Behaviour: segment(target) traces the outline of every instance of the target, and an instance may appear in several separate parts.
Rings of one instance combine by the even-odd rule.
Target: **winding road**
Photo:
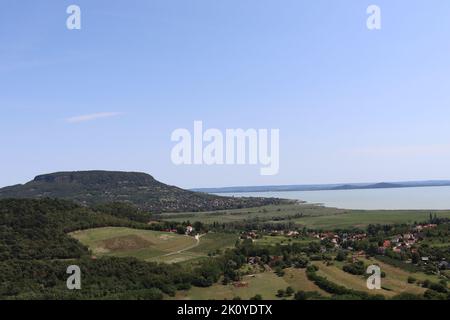
[[[159,256],[160,257],[164,257],[173,255],[178,254],[180,254],[184,252],[192,249],[196,247],[200,244],[200,238],[205,235],[199,235],[199,236],[195,238],[196,242],[196,243],[190,246],[180,250],[172,252]]]

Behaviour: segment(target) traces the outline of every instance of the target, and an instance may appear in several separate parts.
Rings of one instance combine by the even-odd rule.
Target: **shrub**
[[[285,295],[285,291],[281,289],[280,288],[277,292],[276,296],[279,297],[284,297]]]
[[[293,288],[289,286],[290,287],[287,287],[285,292],[286,296],[292,296],[294,293],[295,292]]]
[[[416,282],[417,281],[416,278],[415,278],[411,276],[409,276],[407,280],[408,283],[412,284]]]
[[[361,275],[365,274],[365,267],[363,262],[359,261],[356,262],[351,264],[344,265],[343,270],[344,271],[351,274],[356,275]]]
[[[339,250],[335,259],[338,261],[344,261],[346,259],[347,255],[343,250]]]

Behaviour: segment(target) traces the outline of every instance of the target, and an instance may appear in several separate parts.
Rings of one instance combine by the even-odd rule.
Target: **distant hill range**
[[[202,211],[251,207],[279,203],[280,199],[223,197],[185,190],[174,186],[167,185],[158,181],[148,174],[136,172],[92,171],[78,171],[74,172],[61,172],[42,175],[36,177],[26,184],[0,188],[0,199],[9,198],[55,198],[75,201],[80,204],[88,206],[114,202],[125,202],[136,206],[142,210],[158,213],[167,212]]]
[[[366,189],[398,188],[425,187],[450,186],[450,180],[439,180],[435,181],[419,181],[399,182],[385,183],[387,182],[377,183],[362,183],[340,184],[328,184],[306,185],[283,185],[261,186],[243,186],[233,187],[211,188],[202,188],[192,189],[192,191],[197,191],[209,193],[238,193],[261,192],[272,192],[295,191],[309,191],[332,190],[343,190]]]

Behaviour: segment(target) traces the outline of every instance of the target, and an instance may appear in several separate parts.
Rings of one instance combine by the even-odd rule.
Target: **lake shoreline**
[[[292,191],[252,192],[215,193],[213,194],[224,196],[281,198],[289,200],[297,200],[306,202],[308,204],[314,204],[341,209],[354,210],[450,210],[450,187],[446,186],[432,187],[422,187],[383,188],[377,189],[361,189],[327,190]]]

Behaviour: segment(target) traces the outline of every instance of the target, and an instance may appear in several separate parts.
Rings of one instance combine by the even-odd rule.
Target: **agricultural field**
[[[331,208],[318,205],[301,203],[286,203],[278,205],[272,205],[254,208],[250,208],[230,210],[215,211],[196,213],[192,212],[182,213],[171,213],[163,214],[159,217],[164,220],[181,222],[186,220],[197,221],[208,224],[217,223],[228,223],[249,221],[253,221],[275,223],[284,223],[289,222],[297,224],[300,227],[329,230],[354,227],[363,228],[370,224],[397,224],[419,222],[428,220],[430,213],[440,218],[450,218],[450,211],[410,210],[354,210]]]
[[[175,299],[200,300],[217,299],[217,300],[226,299],[230,300],[236,297],[247,300],[259,293],[265,299],[281,299],[275,295],[279,289],[285,290],[289,285],[295,290],[312,291],[316,291],[320,293],[324,296],[330,296],[319,288],[312,282],[307,279],[304,269],[299,269],[287,268],[284,276],[280,277],[271,271],[267,271],[250,275],[244,275],[240,285],[234,284],[225,285],[218,283],[206,288],[192,287],[190,290],[177,292]],[[286,297],[286,299],[292,299],[292,297]]]
[[[330,208],[296,202],[290,202],[277,205],[272,205],[250,208],[202,212],[170,213],[164,213],[159,216],[164,220],[182,222],[187,220],[194,221],[199,221],[203,223],[224,223],[248,221],[257,219],[260,221],[276,221],[279,219],[284,222],[300,217],[319,216],[323,215],[326,216],[341,213],[349,212],[349,210]]]
[[[420,222],[427,221],[431,211],[419,211],[397,210],[378,210],[370,211],[357,210],[326,216],[312,216],[293,220],[295,223],[300,224],[313,229],[324,229],[329,230],[333,229],[354,227],[359,228],[364,228],[371,224],[398,224]],[[450,211],[433,211],[433,216],[436,212],[436,216],[440,218],[450,218]]]
[[[327,297],[332,296],[326,292],[321,289],[315,284],[307,278],[306,273],[306,269],[291,268],[287,268],[283,277],[286,282],[295,290],[298,291],[303,290],[301,291],[311,292],[315,291],[321,294],[321,296]]]
[[[429,275],[420,272],[412,273],[404,270],[384,263],[373,258],[369,260],[364,258],[358,259],[362,261],[367,265],[374,264],[380,266],[382,272],[384,272],[387,276],[381,279],[381,290],[369,290],[366,285],[366,279],[364,276],[354,275],[343,271],[342,268],[343,263],[335,262],[331,265],[327,265],[323,262],[316,262],[313,264],[319,267],[318,275],[322,276],[335,283],[343,286],[347,288],[366,292],[372,294],[381,294],[388,298],[390,298],[401,293],[422,294],[427,290],[417,284],[408,283],[408,277],[413,277],[419,281],[429,280],[437,283],[440,279],[434,275]]]
[[[217,233],[209,232],[201,237],[198,246],[192,248],[188,252],[205,254],[212,253],[216,253],[217,249],[222,251],[225,249],[234,247],[238,239],[238,235],[234,233]]]
[[[259,238],[254,240],[254,244],[263,246],[270,245],[285,245],[294,243],[303,244],[308,244],[311,242],[319,242],[321,241],[315,238],[296,238],[280,235],[275,235],[273,236],[269,235],[265,235],[261,238]]]
[[[118,227],[105,227],[72,232],[70,235],[88,247],[95,256],[103,256],[134,257],[146,261],[169,262],[167,263],[179,262],[201,257],[207,255],[201,251],[189,252],[201,244],[201,240],[198,241],[192,237],[165,232],[142,230]]]
[[[389,286],[389,282],[390,278],[394,278],[403,282],[407,282],[408,277],[413,277],[419,281],[423,281],[428,280],[434,282],[438,282],[442,279],[436,275],[429,275],[422,272],[410,272],[401,268],[393,266],[389,264],[383,262],[375,258],[367,259],[363,259],[358,259],[363,261],[366,265],[373,264],[380,266],[381,270],[387,274],[386,278],[386,286]]]
[[[72,232],[70,235],[88,247],[95,256],[135,257],[142,260],[159,262],[172,263],[183,262],[202,258],[221,250],[233,247],[238,237],[236,234],[223,233],[209,233],[201,236],[198,241],[193,237],[168,232],[164,232],[116,227],[105,227]]]

